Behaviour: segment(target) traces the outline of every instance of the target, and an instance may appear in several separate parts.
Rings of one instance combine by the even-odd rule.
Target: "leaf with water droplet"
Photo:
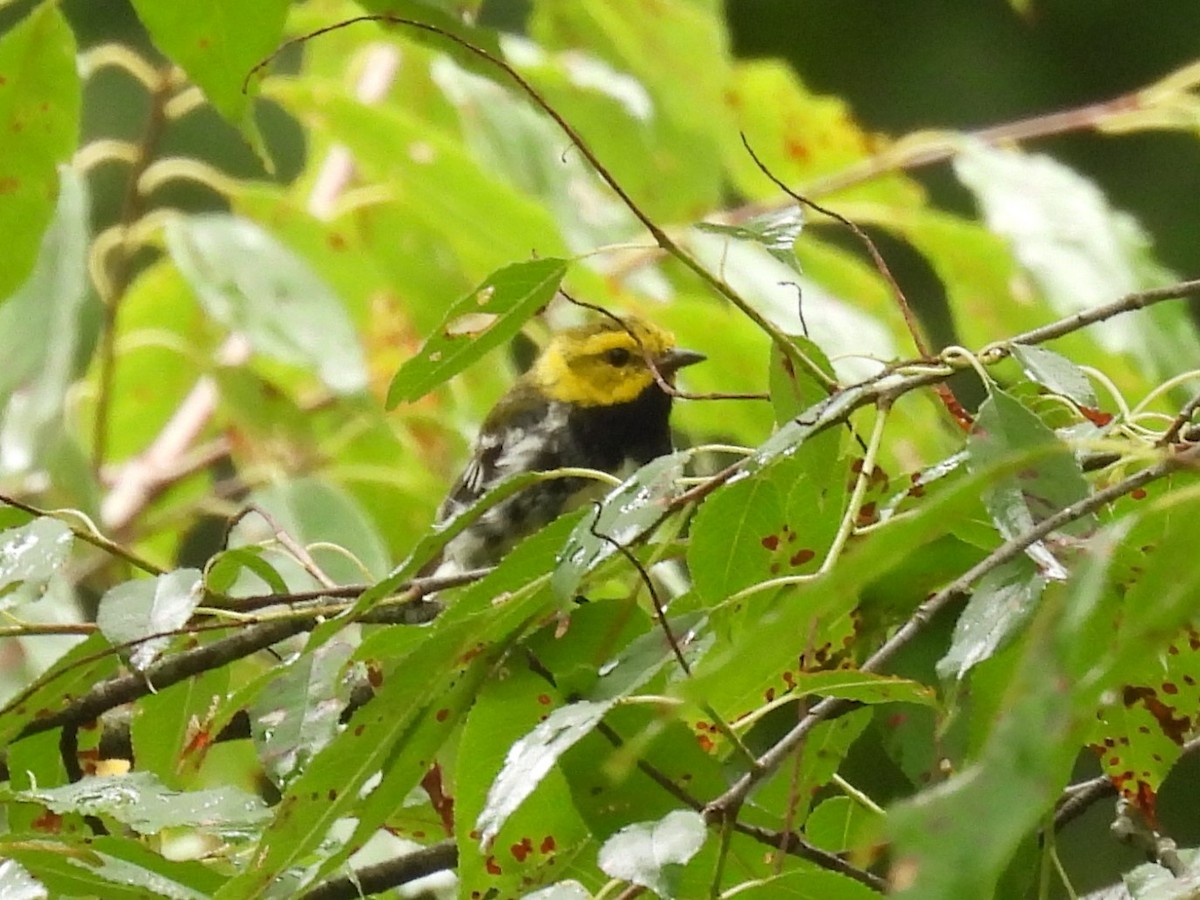
[[[677,867],[687,863],[703,845],[706,835],[706,829],[702,815],[692,810],[676,810],[657,821],[635,823],[625,827],[609,838],[600,849],[598,861],[600,867],[606,874],[649,888],[663,897],[675,897],[674,884]]]
[[[449,306],[442,323],[417,354],[402,365],[389,386],[386,407],[391,409],[403,402],[415,401],[463,370],[491,350],[503,345],[513,338],[528,319],[552,299],[567,269],[567,263],[562,259],[548,258],[531,260],[507,266],[493,273],[476,289]]]
[[[66,525],[54,518],[40,517],[25,525],[0,531],[0,610],[37,599],[47,583],[66,561],[74,537]]]
[[[574,595],[585,574],[625,546],[639,538],[660,521],[666,513],[669,502],[677,493],[677,481],[682,474],[686,455],[678,453],[652,461],[638,470],[603,500],[598,511],[585,516],[573,532],[561,551],[552,582],[555,593],[562,599],[569,599]]]

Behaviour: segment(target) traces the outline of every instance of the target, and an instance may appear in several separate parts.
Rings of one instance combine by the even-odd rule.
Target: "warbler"
[[[439,525],[464,511],[505,478],[518,473],[550,471],[568,467],[590,468],[617,475],[672,451],[668,419],[672,400],[655,375],[671,386],[677,370],[704,360],[704,354],[676,347],[675,335],[639,318],[607,319],[556,333],[534,362],[488,413],[472,449],[470,460],[437,512]],[[447,543],[436,573],[442,575],[495,564],[519,539],[541,528],[570,508],[592,481],[578,477],[563,477],[537,483],[494,505]]]

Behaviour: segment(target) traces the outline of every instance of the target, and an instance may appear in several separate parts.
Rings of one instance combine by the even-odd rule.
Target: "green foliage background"
[[[56,3],[24,4],[0,44],[0,218],[9,244],[0,260],[0,487],[0,747],[4,747],[0,887],[34,896],[358,896],[401,886],[469,897],[613,898],[635,885],[663,896],[861,898],[886,890],[914,898],[1069,896],[1137,863],[1100,836],[1080,854],[1060,804],[1122,795],[1143,838],[1157,829],[1186,848],[1129,874],[1135,897],[1174,897],[1195,873],[1193,784],[1171,776],[1196,744],[1200,642],[1196,629],[1194,413],[1199,342],[1183,301],[1200,290],[1164,265],[1146,231],[1077,171],[1014,140],[1082,131],[1200,138],[1200,60],[1161,77],[1127,100],[985,134],[872,134],[842,98],[812,91],[780,60],[735,58],[721,3],[709,0],[531,2],[521,35],[476,22],[480,2],[213,1],[198,6],[135,0],[154,51],[77,43]],[[569,297],[660,321],[710,360],[687,371],[674,416],[681,452],[648,465],[596,509],[575,512],[528,539],[488,575],[423,598],[410,581],[450,535],[429,525],[481,419],[548,331],[588,316]],[[958,345],[920,353],[888,274],[841,223],[789,198],[770,177],[916,254],[936,277]],[[186,132],[246,147],[241,165],[221,168],[178,149]],[[972,200],[970,213],[935,201],[910,170],[932,164]],[[432,27],[362,22],[274,52],[289,39],[365,13],[383,11]],[[140,123],[134,135],[104,131],[127,114],[88,102],[126,96]],[[966,411],[931,386],[948,384],[979,401]]]

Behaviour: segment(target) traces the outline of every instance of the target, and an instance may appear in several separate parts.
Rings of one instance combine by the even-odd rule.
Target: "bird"
[[[672,398],[662,384],[672,385],[679,369],[706,360],[705,354],[677,347],[674,334],[640,318],[612,316],[555,333],[527,371],[519,377],[485,417],[465,467],[437,511],[436,526],[444,525],[466,510],[507,477],[524,472],[545,472],[565,468],[588,468],[620,476],[672,450],[669,422]],[[444,576],[495,565],[517,542],[578,505],[596,482],[586,478],[573,476],[540,481],[493,505],[446,543],[433,575]]]

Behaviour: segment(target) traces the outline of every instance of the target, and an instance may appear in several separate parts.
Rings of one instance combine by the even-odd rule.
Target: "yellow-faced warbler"
[[[627,316],[573,328],[555,334],[528,371],[521,376],[488,414],[472,449],[470,461],[438,510],[438,523],[447,521],[472,505],[507,476],[525,472],[545,472],[563,468],[589,468],[617,475],[672,451],[668,421],[672,400],[654,375],[671,385],[678,369],[705,360],[702,354],[676,347],[674,335],[645,321]],[[544,526],[568,509],[589,483],[584,477],[563,477],[539,482],[491,507],[446,545],[437,574],[447,574],[495,564],[518,540]]]

